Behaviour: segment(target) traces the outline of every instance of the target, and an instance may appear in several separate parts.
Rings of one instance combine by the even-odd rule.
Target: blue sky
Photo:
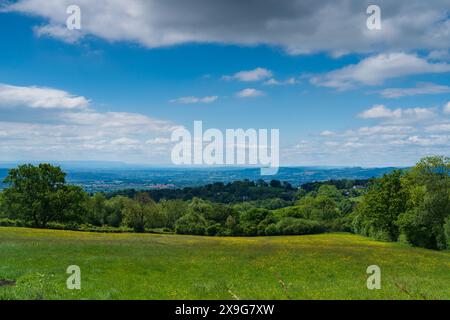
[[[325,165],[368,166],[411,165],[422,156],[436,153],[450,155],[450,19],[445,1],[430,1],[427,5],[417,1],[400,1],[395,5],[380,1],[382,13],[382,31],[366,30],[367,6],[364,1],[340,8],[331,26],[329,19],[321,19],[322,11],[333,2],[317,1],[297,12],[270,1],[263,1],[260,9],[232,1],[203,2],[201,16],[195,6],[204,1],[173,1],[174,5],[169,8],[160,2],[135,0],[119,5],[115,1],[102,0],[94,7],[86,1],[78,1],[82,11],[82,30],[67,30],[65,26],[67,1],[24,0],[13,2],[0,2],[3,6],[0,18],[0,161],[23,160],[116,160],[137,163],[170,165],[170,132],[180,126],[191,128],[195,120],[202,120],[206,128],[276,128],[280,130],[281,165]],[[214,17],[229,16],[229,22]],[[405,17],[410,17],[410,25],[405,24]],[[294,5],[299,1],[285,1]]]

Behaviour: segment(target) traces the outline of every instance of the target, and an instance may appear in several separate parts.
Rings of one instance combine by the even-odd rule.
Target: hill
[[[361,236],[346,234],[327,234],[308,236],[244,238],[215,238],[171,235],[103,234],[16,228],[0,228],[0,280],[15,280],[15,286],[0,286],[0,299],[231,299],[235,298],[246,299],[450,299],[450,280],[448,273],[450,266],[450,251],[439,252],[410,247],[405,244],[377,242]],[[81,290],[66,290],[66,268],[70,265],[78,265],[81,269]],[[367,267],[374,264],[381,267],[381,290],[370,290],[366,289]]]

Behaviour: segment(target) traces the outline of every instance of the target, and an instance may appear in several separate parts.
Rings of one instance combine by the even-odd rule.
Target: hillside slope
[[[0,279],[16,280],[15,286],[0,286],[0,299],[198,299],[434,299],[450,299],[450,251],[440,252],[410,247],[403,244],[377,242],[360,236],[345,234],[327,234],[308,236],[246,238],[216,238],[170,235],[102,234],[15,228],[0,228]],[[366,289],[367,267],[374,264],[381,266],[382,290],[370,290]],[[66,290],[66,268],[70,265],[78,265],[81,269],[81,290]]]

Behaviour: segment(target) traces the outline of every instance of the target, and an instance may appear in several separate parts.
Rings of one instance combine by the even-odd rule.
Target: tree
[[[118,227],[121,225],[123,217],[122,212],[128,199],[126,197],[120,196],[116,196],[107,200],[105,203],[107,213],[106,222],[107,224],[112,226],[114,227]]]
[[[258,231],[262,229],[262,225],[265,225],[264,220],[268,219],[269,221],[273,214],[268,210],[259,208],[255,208],[247,211],[242,212],[240,216],[239,226],[243,233],[248,236],[254,236],[258,235]],[[259,225],[262,223],[261,227]]]
[[[141,192],[136,195],[136,200],[142,207],[146,214],[145,226],[148,228],[160,228],[165,226],[167,219],[163,211],[161,211],[159,206],[157,206],[156,202],[150,197],[148,193],[144,192]]]
[[[408,198],[408,194],[402,186],[401,178],[403,173],[399,170],[396,170],[391,173],[385,175],[374,183],[369,190],[364,196],[362,202],[358,206],[354,224],[357,232],[384,240],[395,241],[398,239],[400,233],[397,221],[400,215],[405,212]]]
[[[45,227],[49,221],[66,222],[69,217],[73,218],[78,215],[82,214],[82,202],[86,199],[84,192],[78,187],[64,185],[66,184],[65,178],[66,174],[58,167],[53,166],[49,164],[42,164],[35,166],[29,164],[27,165],[22,165],[17,168],[9,170],[8,175],[3,181],[10,186],[3,191],[4,204],[10,218],[20,219],[30,222],[39,227]]]
[[[327,184],[320,186],[317,192],[317,195],[320,196],[325,196],[330,198],[337,202],[341,201],[343,198],[343,196],[341,192],[333,185],[325,185]]]
[[[313,219],[318,220],[330,220],[334,219],[338,217],[338,212],[335,200],[332,198],[328,196],[324,195],[318,195],[314,200],[314,207],[311,215]]]
[[[206,219],[212,219],[214,214],[214,212],[212,204],[206,201],[199,198],[194,198],[188,206],[188,212],[198,214],[205,218]]]
[[[238,225],[237,221],[235,217],[230,215],[231,216],[228,216],[225,223],[225,227],[228,231],[230,235],[236,235],[238,232]]]
[[[7,215],[7,211],[3,192],[0,192],[0,218],[8,216]]]
[[[150,197],[147,193],[138,193],[134,200],[130,200],[126,202],[123,211],[123,220],[124,224],[132,228],[136,232],[144,232],[146,228],[156,228],[163,227],[166,223],[164,216],[160,211],[157,205]]]
[[[281,182],[278,180],[271,180],[269,185],[271,186],[269,187],[276,188],[281,188],[282,186]]]
[[[134,200],[128,200],[125,204],[123,211],[123,223],[127,226],[131,228],[136,232],[145,232],[145,225],[148,218],[148,211],[144,210],[144,207],[138,202]]]
[[[204,217],[199,214],[194,212],[191,212],[178,219],[175,225],[175,229],[176,233],[180,234],[201,235],[205,235],[207,226],[207,223]]]
[[[409,242],[414,245],[434,249],[445,249],[447,246],[447,238],[444,225],[450,214],[450,158],[439,156],[425,157],[412,169],[406,175],[404,181],[405,186],[410,195],[407,211],[400,217],[399,222],[400,229],[404,232]]]
[[[166,217],[166,226],[171,229],[175,229],[175,224],[178,219],[185,214],[186,214],[188,206],[186,202],[178,199],[179,200],[162,200],[159,205],[160,205],[161,210],[164,214]]]
[[[100,193],[95,193],[93,197],[90,198],[89,205],[88,222],[93,225],[100,226],[104,225],[106,222],[107,215],[106,198],[103,193],[98,192]]]

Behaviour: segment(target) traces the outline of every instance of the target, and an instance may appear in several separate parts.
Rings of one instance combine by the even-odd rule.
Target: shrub
[[[216,224],[209,225],[206,230],[206,235],[210,236],[214,236],[218,235],[221,231],[222,228],[221,225],[216,223]]]
[[[7,227],[31,227],[34,225],[30,222],[28,222],[18,219],[1,218],[0,221],[0,226]]]
[[[306,210],[304,206],[289,206],[291,207],[287,207],[279,209],[273,211],[274,216],[281,217],[286,217],[301,218],[305,219],[307,216]]]
[[[287,218],[283,218],[275,225],[275,229],[270,225],[266,229],[269,233],[273,233],[276,229],[276,233],[280,235],[302,235],[323,233],[327,230],[324,224],[320,222],[316,221],[288,217]]]
[[[445,224],[444,223],[444,228],[447,242],[447,246],[450,247],[450,217],[448,217]]]
[[[198,214],[194,213],[190,213],[185,215],[176,221],[175,226],[175,232],[178,234],[204,235],[205,235],[206,231],[206,225],[207,225],[206,221],[203,217]]]

